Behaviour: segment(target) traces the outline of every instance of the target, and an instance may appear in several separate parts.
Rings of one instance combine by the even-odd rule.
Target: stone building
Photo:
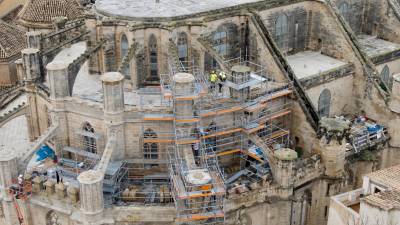
[[[398,57],[399,10],[400,6],[394,0],[342,1],[253,0],[193,1],[157,0],[144,2],[140,0],[97,0],[95,4],[88,3],[84,18],[56,18],[55,30],[33,31],[26,33],[28,46],[23,50],[16,70],[23,79],[27,104],[0,115],[0,131],[4,133],[0,152],[1,224],[118,224],[248,224],[319,225],[327,223],[330,197],[360,186],[364,174],[399,163],[400,79],[396,68]],[[224,71],[228,77],[220,89],[208,79],[211,70]],[[38,18],[41,11],[31,10],[30,18]],[[24,181],[18,183],[18,174],[23,174]],[[16,145],[7,139],[20,140]]]
[[[339,225],[346,225],[350,224],[359,225],[373,225],[377,224],[388,225],[397,224],[399,220],[399,182],[398,178],[400,174],[399,166],[394,166],[368,174],[364,176],[362,188],[358,189],[332,197],[331,200],[329,212],[328,225],[332,224]]]

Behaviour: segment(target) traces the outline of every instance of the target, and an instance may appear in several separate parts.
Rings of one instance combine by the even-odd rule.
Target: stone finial
[[[55,17],[53,20],[53,24],[56,31],[58,31],[64,29],[66,24],[68,20],[68,18],[64,16],[60,16],[62,17]]]
[[[32,189],[33,193],[37,193],[36,194],[40,193],[43,188],[43,181],[41,177],[40,176],[36,176],[32,181]]]
[[[49,81],[50,85],[50,95],[52,99],[63,98],[70,95],[70,89],[68,79],[68,66],[65,62],[59,61],[53,61],[46,66]]]
[[[55,186],[55,191],[58,198],[59,199],[64,199],[66,195],[66,189],[65,185],[61,182],[59,184],[58,182]]]
[[[26,33],[27,42],[27,46],[28,48],[41,49],[41,43],[42,33],[39,31],[31,31]]]
[[[79,189],[75,187],[71,186],[68,186],[67,191],[67,193],[68,197],[72,204],[73,203],[77,203],[79,200]]]
[[[285,148],[284,149],[280,149],[275,151],[274,154],[274,156],[278,159],[282,161],[292,161],[297,159],[298,157],[298,156],[297,152],[291,149]]]
[[[325,138],[327,144],[328,144],[333,140],[337,140],[340,146],[341,145],[344,138],[348,138],[350,134],[351,122],[342,118],[322,118],[320,121],[319,125],[318,136],[320,138]]]
[[[83,213],[91,215],[93,214],[97,214],[103,211],[104,207],[103,198],[103,175],[101,172],[94,170],[90,170],[81,173],[77,179],[79,183],[80,189],[81,209]]]
[[[46,190],[46,194],[49,196],[53,194],[54,194],[55,190],[55,183],[53,181],[49,180],[47,180],[44,184]]]

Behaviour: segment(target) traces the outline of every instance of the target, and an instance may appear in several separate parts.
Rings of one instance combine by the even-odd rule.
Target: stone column
[[[123,160],[126,154],[125,151],[125,140],[124,115],[125,104],[124,103],[124,92],[123,87],[124,77],[121,73],[115,72],[104,73],[101,78],[103,85],[103,97],[104,115],[105,123],[107,126],[107,140],[109,139],[112,131],[114,131],[116,135],[116,148],[113,153],[112,160]]]
[[[27,41],[27,46],[28,48],[41,49],[41,43],[42,33],[39,31],[31,31],[26,33]]]
[[[280,184],[282,188],[289,188],[293,186],[294,182],[293,176],[294,162],[297,158],[297,154],[294,150],[290,149],[279,149],[274,152],[274,155],[277,160],[277,164],[275,174],[272,175],[274,175],[274,179],[276,180],[278,184]]]
[[[104,208],[103,195],[103,174],[97,171],[93,170],[89,170],[81,173],[77,178],[79,183],[80,191],[80,196],[81,210],[83,214],[90,215],[94,215],[98,214],[102,212]]]
[[[345,163],[346,145],[346,141],[344,138],[348,135],[350,128],[350,122],[337,118],[324,118],[320,120],[319,128],[321,137],[319,141],[319,146],[322,158],[326,169],[325,172],[326,175],[335,178],[343,177]]]
[[[177,73],[173,78],[174,85],[173,94],[175,96],[174,100],[175,116],[177,133],[177,137],[179,148],[187,163],[189,169],[193,169],[196,167],[195,162],[195,158],[194,153],[192,149],[192,143],[184,144],[179,144],[180,139],[181,140],[197,138],[193,136],[192,131],[195,127],[193,122],[189,122],[194,118],[193,110],[194,106],[194,98],[196,97],[195,84],[195,79],[192,74],[184,73]]]
[[[52,121],[56,122],[59,126],[57,130],[57,138],[58,142],[56,145],[56,153],[59,153],[61,149],[69,144],[69,134],[67,128],[67,117],[65,107],[65,99],[70,96],[70,90],[68,82],[68,65],[63,62],[53,62],[48,64],[46,68],[50,86],[50,99],[52,107],[51,111],[52,115]]]
[[[24,72],[26,80],[29,81],[33,82],[41,77],[40,68],[40,62],[39,49],[31,48],[26,48],[28,49],[24,49],[21,51],[23,64],[25,70]]]
[[[5,219],[6,224],[19,224],[16,212],[11,197],[8,193],[8,188],[13,184],[12,180],[17,178],[18,174],[17,169],[17,161],[15,156],[11,150],[4,149],[0,149],[0,205],[1,203],[3,208]]]

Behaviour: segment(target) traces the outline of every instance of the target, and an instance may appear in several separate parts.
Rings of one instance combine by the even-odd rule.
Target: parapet
[[[108,72],[101,76],[101,78],[100,78],[103,83],[110,84],[116,84],[124,80],[124,76],[121,73],[117,72]]]

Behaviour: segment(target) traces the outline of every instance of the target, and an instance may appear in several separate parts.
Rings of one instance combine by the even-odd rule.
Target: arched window
[[[124,63],[124,60],[127,55],[128,55],[129,49],[129,43],[127,38],[125,34],[124,33],[121,37],[121,41],[120,58],[120,62],[121,64]],[[128,64],[123,65],[123,66],[121,71],[123,75],[124,75],[126,79],[130,79],[130,65]]]
[[[328,89],[324,89],[321,93],[319,97],[318,104],[318,112],[321,118],[322,117],[329,117],[330,111],[331,98],[331,94],[329,90]]]
[[[275,40],[279,48],[285,48],[287,44],[288,34],[288,17],[284,14],[282,14],[278,16],[275,22]]]
[[[390,82],[390,70],[388,66],[386,65],[385,65],[381,72],[381,78],[384,83],[388,86],[389,86]]]
[[[339,10],[344,19],[348,22],[350,21],[350,15],[349,4],[346,2],[342,2],[339,6]]]
[[[188,55],[188,42],[186,33],[183,32],[178,35],[178,39],[177,43],[178,53],[179,61],[186,67],[187,67]]]
[[[145,142],[143,145],[143,150],[144,158],[147,159],[158,159],[158,145],[157,143]],[[143,135],[144,139],[157,139],[157,135],[153,130],[149,129],[147,129],[144,133]]]
[[[214,33],[213,38],[213,42],[214,48],[217,52],[219,54],[222,56],[224,56],[228,55],[228,48],[229,50],[228,41],[228,35],[226,30],[223,26],[222,28],[220,28]]]
[[[91,124],[87,122],[85,122],[82,128],[87,133],[83,135],[83,146],[84,150],[93,153],[97,154],[97,147],[96,140],[94,136],[95,131]]]
[[[129,49],[129,45],[128,40],[125,34],[124,33],[121,37],[121,54],[120,52],[121,58],[121,62],[128,53]]]
[[[151,35],[149,39],[149,59],[150,71],[150,75],[148,79],[150,81],[158,81],[158,55],[157,40],[155,36],[153,35]]]

